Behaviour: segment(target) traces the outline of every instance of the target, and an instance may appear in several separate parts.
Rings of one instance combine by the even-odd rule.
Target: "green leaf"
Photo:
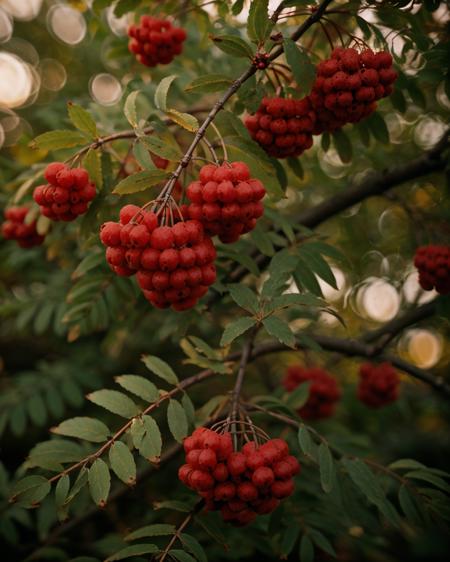
[[[298,434],[298,439],[300,447],[302,451],[306,456],[314,458],[315,457],[316,447],[314,443],[311,438],[309,431],[306,427],[302,425],[299,429]]]
[[[256,313],[258,309],[258,301],[257,296],[251,289],[244,285],[240,284],[231,284],[226,286],[227,287],[233,300],[242,308],[246,310],[251,313]]]
[[[169,555],[180,562],[196,562],[196,559],[185,551],[177,549],[172,549],[169,551]]]
[[[295,410],[299,410],[307,401],[309,397],[310,389],[310,382],[304,382],[297,386],[293,391],[289,393],[287,398],[286,403],[289,407]]]
[[[39,443],[32,448],[27,459],[27,467],[40,467],[45,469],[58,471],[62,470],[61,463],[72,462],[76,462],[82,458],[83,452],[79,444],[72,441],[60,439],[51,440]]]
[[[32,476],[28,476],[17,482],[12,487],[10,500],[22,507],[30,508],[36,506],[47,496],[51,489],[51,484],[47,479],[41,476],[33,475]]]
[[[96,123],[92,117],[85,109],[78,105],[71,102],[67,102],[68,110],[69,117],[73,125],[79,130],[93,140],[98,137],[98,133]]]
[[[147,355],[142,356],[142,360],[144,364],[150,371],[170,384],[175,385],[179,384],[179,380],[172,368],[167,363],[155,356]]]
[[[384,119],[378,112],[373,112],[365,121],[369,128],[375,139],[384,144],[390,144],[390,138],[388,129]]]
[[[299,158],[289,157],[286,160],[289,167],[293,172],[299,179],[303,179],[304,177],[304,171],[302,165],[302,164]]]
[[[162,138],[155,134],[151,134],[153,135],[139,137],[139,142],[145,145],[145,147],[153,153],[161,157],[171,161],[176,161],[180,159],[181,155],[179,150],[177,150],[173,144],[168,144],[166,140]]]
[[[128,485],[134,485],[136,482],[136,465],[132,454],[126,444],[121,441],[116,441],[109,450],[109,457],[111,468],[119,479]]]
[[[113,193],[119,195],[130,194],[142,191],[161,183],[170,176],[170,173],[163,170],[153,169],[139,172],[128,177],[119,182],[113,191]]]
[[[110,474],[108,466],[102,459],[98,458],[95,461],[89,469],[88,474],[88,480],[90,493],[93,500],[99,507],[104,507],[106,504],[110,489]]]
[[[171,535],[175,533],[176,529],[175,525],[169,524],[151,524],[138,529],[125,536],[125,541],[131,541],[143,538],[154,536],[162,536]]]
[[[228,324],[225,329],[222,336],[220,343],[221,346],[225,346],[231,343],[238,337],[244,333],[256,324],[256,319],[249,317],[242,317]]]
[[[136,0],[118,0],[114,8],[114,15],[119,18],[125,14],[136,9]]]
[[[167,117],[176,123],[183,128],[191,132],[196,132],[200,126],[196,117],[187,113],[180,112],[174,109],[170,109],[166,111]]]
[[[382,504],[385,499],[384,492],[380,484],[370,469],[366,465],[364,462],[359,459],[354,460],[345,458],[341,461],[346,469],[351,479],[354,483],[367,498],[372,503],[378,506]]]
[[[30,398],[27,403],[27,410],[30,418],[33,423],[38,426],[44,426],[47,420],[47,412],[44,400],[40,394],[36,394]]]
[[[441,478],[425,470],[415,470],[417,471],[412,471],[405,474],[405,478],[411,478],[425,481],[439,488],[448,493],[450,493],[450,486]]]
[[[185,92],[205,93],[209,93],[213,92],[220,91],[226,88],[232,83],[232,79],[228,77],[221,74],[208,74],[195,79],[189,84],[185,88]]]
[[[269,317],[264,319],[263,324],[269,335],[276,337],[280,342],[294,349],[296,348],[296,343],[295,336],[290,327],[288,323],[281,319],[274,316]]]
[[[195,557],[199,562],[208,562],[207,556],[204,549],[196,538],[188,534],[184,533],[180,535],[181,542],[185,545],[186,549],[190,551]]]
[[[31,143],[31,147],[50,151],[78,146],[87,144],[87,140],[85,136],[78,131],[66,130],[54,130],[37,136]]]
[[[280,558],[287,559],[289,555],[292,551],[298,538],[300,531],[300,527],[298,522],[294,521],[288,525],[283,534],[281,540],[281,546],[280,548],[281,554]]]
[[[155,92],[154,101],[156,106],[159,110],[166,111],[167,109],[167,98],[169,90],[173,82],[177,77],[176,75],[171,75],[162,79],[157,88]]]
[[[159,547],[153,544],[136,544],[123,549],[111,556],[106,559],[105,562],[112,562],[129,558],[139,556],[146,554],[154,554],[160,551]]]
[[[135,416],[139,413],[139,409],[135,403],[126,395],[118,391],[106,389],[96,391],[87,395],[86,398],[97,405],[125,418],[131,418]]]
[[[349,163],[352,159],[352,145],[350,140],[348,136],[340,129],[338,129],[332,133],[334,144],[339,156],[343,163]]]
[[[125,389],[146,401],[146,402],[153,403],[159,399],[159,393],[157,387],[151,382],[142,376],[134,375],[123,375],[115,377],[116,382]]]
[[[132,92],[128,95],[124,105],[124,113],[127,120],[133,128],[137,127],[138,123],[136,107],[137,96],[141,93],[138,89],[137,91]]]
[[[299,556],[299,560],[302,562],[312,562],[314,559],[314,546],[311,540],[307,535],[303,535],[300,543]]]
[[[89,471],[86,467],[82,467],[80,471],[70,492],[65,502],[64,501],[65,505],[69,504],[77,495],[84,487],[88,482],[88,475]]]
[[[299,256],[296,268],[293,274],[293,277],[297,286],[300,291],[305,289],[309,291],[318,296],[323,297],[322,291],[316,277],[309,267],[307,263]]]
[[[235,57],[240,57],[253,58],[254,54],[254,51],[251,45],[239,37],[231,35],[223,35],[219,36],[213,36],[212,39],[217,47],[222,50],[222,51]]]
[[[162,440],[160,430],[155,420],[149,416],[145,415],[140,418],[136,418],[133,422],[131,428],[131,433],[134,446],[138,449],[140,454],[150,462],[157,462],[161,454],[162,446]]]
[[[333,272],[327,261],[316,251],[307,244],[300,247],[299,252],[305,262],[307,263],[311,270],[332,287],[337,290],[337,283]]]
[[[329,448],[325,443],[321,443],[318,450],[318,458],[319,462],[320,476],[322,488],[324,492],[328,493],[332,490],[333,486],[334,467],[334,463],[332,455]]]
[[[400,506],[408,520],[413,524],[417,526],[422,526],[423,522],[420,513],[413,496],[405,485],[400,486],[398,497]]]
[[[257,44],[263,44],[268,37],[269,37],[274,24],[270,19],[268,15],[268,0],[253,0],[251,3],[247,23],[247,32],[250,39]]]
[[[338,557],[333,547],[330,542],[321,532],[316,529],[310,530],[309,535],[313,541],[319,548],[333,557]]]
[[[55,504],[57,508],[60,508],[64,503],[67,497],[69,491],[70,485],[70,479],[69,475],[65,474],[59,478],[55,490]]]
[[[55,427],[50,430],[54,433],[65,436],[74,437],[97,443],[106,441],[110,434],[109,428],[101,421],[93,418],[85,417],[76,417],[64,421],[56,427]]]
[[[95,184],[98,189],[101,189],[103,182],[101,163],[101,155],[99,150],[89,149],[86,155],[83,159],[83,166],[88,171],[89,177]]]
[[[285,38],[283,42],[284,49],[287,61],[292,71],[296,82],[302,93],[307,94],[311,91],[316,74],[315,66],[313,65],[307,52],[301,48],[290,38]]]
[[[167,414],[169,428],[175,440],[181,443],[188,433],[188,422],[186,414],[182,405],[176,400],[170,399]]]

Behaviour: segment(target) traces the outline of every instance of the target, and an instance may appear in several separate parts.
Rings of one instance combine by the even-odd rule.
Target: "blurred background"
[[[151,310],[129,279],[114,280],[98,258],[94,271],[99,281],[84,293],[91,299],[83,314],[73,312],[80,275],[73,273],[87,254],[101,255],[96,234],[99,223],[117,214],[118,199],[112,198],[91,229],[79,237],[77,225],[55,225],[44,247],[23,251],[12,242],[0,240],[0,424],[3,491],[33,444],[47,438],[48,428],[65,418],[91,411],[82,396],[91,389],[112,385],[112,377],[123,372],[143,372],[139,355],[151,352],[179,366],[183,355],[178,343],[187,333],[196,334],[217,347],[222,329],[232,315],[226,302],[218,303],[213,310],[195,310],[182,315]],[[217,71],[218,59],[225,74],[236,77],[246,64],[239,59],[226,58],[209,44],[208,33],[236,31],[247,19],[248,1],[236,19],[215,4],[179,16],[189,35],[184,53],[167,68],[144,69],[128,54],[126,30],[135,17],[132,12],[116,17],[113,3],[97,11],[89,0],[0,0],[0,208],[8,207],[18,189],[31,179],[30,188],[53,155],[29,147],[30,140],[45,131],[70,127],[65,105],[70,99],[92,112],[103,134],[130,128],[123,115],[123,100],[136,88],[145,94],[139,105],[142,116],[152,111],[149,100],[161,78],[170,73],[181,76],[176,99],[181,111],[212,106],[218,95],[187,94],[181,87],[202,73]],[[351,181],[363,181],[372,171],[405,162],[433,147],[447,129],[450,104],[448,31],[450,19],[449,5],[442,1],[433,12],[426,12],[422,2],[411,2],[391,9],[388,1],[385,11],[375,12],[370,2],[358,15],[380,27],[395,55],[400,77],[396,94],[379,105],[387,130],[364,124],[344,129],[353,148],[353,158],[345,162],[336,146],[315,137],[315,146],[301,157],[302,175],[287,169],[286,198],[270,205],[278,218],[295,221],[295,214],[346,188]],[[354,206],[320,226],[318,232],[345,254],[344,262],[330,261],[338,286],[337,290],[318,279],[325,300],[346,321],[344,328],[333,315],[324,313],[314,319],[290,315],[292,329],[342,337],[356,337],[387,322],[408,309],[435,300],[436,293],[421,291],[412,261],[417,245],[450,242],[450,209],[445,174],[437,174],[409,182],[394,190]],[[449,469],[450,442],[448,406],[432,390],[402,375],[402,399],[378,413],[366,410],[354,397],[359,361],[313,350],[307,353],[284,353],[260,359],[249,371],[249,393],[276,392],[287,365],[294,363],[323,364],[344,385],[344,396],[334,419],[317,424],[330,440],[352,440],[358,453],[373,454],[383,463],[407,456],[441,469]],[[338,537],[343,560],[446,560],[449,539],[444,529],[428,527],[364,541],[358,529]],[[149,504],[173,489],[177,461],[139,492],[134,491],[122,501],[127,515],[121,520],[120,502],[97,518],[93,527],[78,529],[65,545],[72,556],[78,555],[80,536],[94,555],[108,554],[118,543],[110,528],[118,532],[148,519]],[[403,331],[389,346],[394,353],[437,376],[449,377],[449,300],[440,302],[439,314]],[[0,527],[9,561],[23,559],[18,553],[45,539],[54,523],[49,508],[45,514],[6,510]],[[251,547],[245,551],[213,551],[217,559],[254,560],[258,538],[250,532]],[[401,11],[418,18],[417,43],[402,35]],[[206,385],[192,391],[193,402],[200,408],[210,399],[211,388]],[[326,38],[319,36],[314,46],[313,62],[330,55]],[[148,2],[149,8],[177,10],[177,2]],[[240,97],[227,108],[241,116],[247,107]],[[229,381],[217,381],[213,393],[227,392]],[[353,33],[363,35],[354,22],[342,17],[342,21]],[[189,141],[189,133],[179,132],[176,140],[184,147]],[[114,146],[122,159],[129,148],[126,142]],[[245,240],[235,251],[245,253],[254,245]],[[231,531],[230,544],[239,544],[239,532]],[[192,366],[182,367],[183,376],[196,372]],[[375,45],[378,38],[370,36],[367,43]],[[265,218],[265,229],[270,230],[271,222]],[[219,256],[230,259],[225,248]],[[72,153],[61,151],[61,160]],[[258,374],[267,372],[264,382]]]

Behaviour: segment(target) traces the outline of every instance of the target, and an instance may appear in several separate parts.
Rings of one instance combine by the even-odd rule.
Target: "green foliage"
[[[15,19],[14,34],[27,39],[42,59],[52,59],[64,66],[69,78],[61,91],[47,89],[44,60],[33,62],[33,72],[42,72],[39,102],[0,115],[0,149],[1,205],[30,204],[28,223],[37,218],[37,230],[47,236],[43,247],[26,250],[2,239],[0,250],[0,430],[3,463],[0,467],[0,531],[6,559],[88,562],[167,557],[182,562],[234,559],[299,559],[304,562],[329,556],[351,560],[382,559],[419,561],[423,552],[444,560],[449,518],[448,418],[442,398],[402,375],[401,400],[381,410],[367,409],[356,397],[357,371],[362,358],[336,354],[329,341],[369,343],[368,358],[375,361],[379,349],[422,370],[412,344],[415,331],[389,332],[371,341],[370,330],[385,326],[364,309],[366,287],[376,278],[389,283],[398,298],[398,316],[421,305],[425,295],[408,293],[415,246],[447,241],[444,226],[450,216],[439,156],[425,158],[422,153],[433,146],[447,119],[450,91],[449,52],[441,1],[370,3],[370,19],[355,1],[327,14],[322,26],[315,23],[295,42],[288,37],[308,20],[309,1],[285,0],[283,18],[274,23],[268,0],[203,2],[95,1],[69,3],[86,22],[89,36],[74,48],[59,42],[44,26],[53,27],[44,2],[39,18],[25,23]],[[153,308],[142,296],[135,280],[119,277],[109,269],[97,232],[104,221],[118,220],[118,209],[128,203],[144,205],[155,198],[190,147],[201,124],[213,107],[215,128],[209,127],[179,179],[185,188],[210,157],[209,143],[221,158],[245,162],[266,188],[265,213],[253,231],[230,246],[216,241],[218,282],[193,310],[181,313]],[[242,391],[251,418],[272,437],[283,436],[302,465],[294,494],[272,514],[241,530],[224,524],[217,513],[199,511],[194,495],[177,481],[183,439],[197,426],[211,424],[228,414],[230,397],[244,342],[254,341]],[[317,63],[331,55],[327,35],[336,46],[350,34],[364,39],[372,48],[393,51],[398,80],[393,94],[378,103],[377,111],[361,122],[323,135],[302,156],[274,160],[250,136],[242,118],[257,110],[264,96],[302,97],[310,93]],[[45,165],[54,159],[85,167],[99,190],[87,213],[72,223],[48,221],[32,200],[32,189],[41,183]],[[188,31],[183,53],[170,64],[148,69],[134,61],[126,47],[127,38],[112,33],[113,15],[138,22],[140,15],[169,16]],[[287,393],[280,384],[287,364],[322,365],[339,380],[343,395],[335,417],[321,421],[302,419],[302,409],[315,391],[308,381]],[[400,169],[421,156],[422,161],[404,181],[380,186],[374,197],[352,197],[385,168]],[[420,325],[447,349],[448,298],[434,299],[435,317],[423,317]],[[120,104],[102,105],[94,95],[93,76],[109,72],[124,90]],[[251,66],[255,55],[281,48],[285,51],[263,72]],[[446,380],[445,352],[426,372],[434,381]],[[423,177],[419,168],[433,161],[436,172]],[[167,169],[157,169],[151,155],[168,160]],[[23,137],[8,129],[19,122]]]

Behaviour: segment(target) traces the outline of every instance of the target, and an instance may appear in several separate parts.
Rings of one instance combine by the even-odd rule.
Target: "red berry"
[[[174,235],[171,228],[167,226],[160,226],[153,231],[151,235],[151,241],[152,247],[161,250],[168,249],[172,247],[174,243],[175,239]]]

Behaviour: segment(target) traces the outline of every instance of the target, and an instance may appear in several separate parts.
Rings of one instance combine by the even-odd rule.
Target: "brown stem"
[[[198,513],[204,504],[204,500],[200,500],[196,505],[193,510],[189,513],[178,527],[170,540],[168,544],[162,553],[161,557],[159,558],[159,562],[164,562],[168,555],[172,547],[177,540],[181,540],[180,536],[182,532],[190,522],[197,512]]]

